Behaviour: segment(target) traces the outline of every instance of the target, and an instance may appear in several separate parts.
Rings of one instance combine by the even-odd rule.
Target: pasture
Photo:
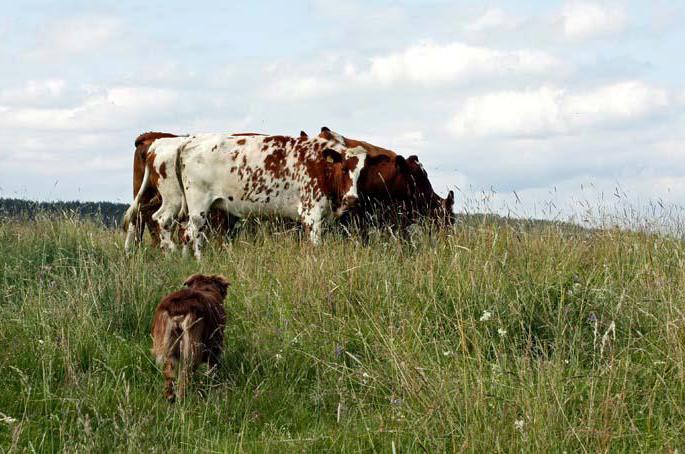
[[[555,223],[496,222],[488,217],[466,217],[447,232],[416,231],[409,242],[374,233],[367,244],[329,229],[318,248],[298,239],[297,233],[275,224],[245,230],[230,242],[210,241],[201,263],[146,247],[127,258],[123,251],[124,234],[90,222],[67,218],[0,222],[0,451],[255,452],[330,451],[415,452],[465,451],[470,452],[525,451],[547,452],[672,451],[684,448],[685,418],[685,244],[671,237],[617,230],[588,230]],[[150,328],[153,311],[161,298],[195,272],[222,273],[232,281],[226,305],[228,315],[224,362],[216,377],[199,372],[187,400],[170,406],[162,397],[162,377],[150,354]]]

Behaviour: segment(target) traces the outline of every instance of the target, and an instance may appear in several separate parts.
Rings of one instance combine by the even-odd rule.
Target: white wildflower
[[[44,341],[41,339],[39,339],[38,342],[41,346],[42,345],[44,344]]]
[[[453,355],[453,352],[450,350],[446,351],[443,351],[443,356],[449,356]]]
[[[277,360],[281,360],[282,359],[282,355],[279,353],[278,352],[275,356],[276,361]]]
[[[492,314],[490,311],[486,310],[484,310],[480,318],[480,322],[481,320],[482,322],[490,320],[492,316]]]
[[[0,421],[9,425],[15,423],[17,420],[14,418],[4,414],[0,412]]]
[[[507,333],[507,331],[506,330],[502,328],[498,328],[498,330],[497,331],[500,336],[500,337],[504,337]]]
[[[525,424],[523,419],[519,419],[515,421],[514,424],[515,429],[520,430],[518,431],[523,431],[524,425]]]

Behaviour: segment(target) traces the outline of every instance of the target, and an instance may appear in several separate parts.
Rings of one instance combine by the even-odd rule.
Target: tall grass
[[[377,233],[367,243],[330,231],[318,249],[298,239],[298,233],[273,226],[246,230],[228,242],[211,241],[201,262],[144,248],[129,258],[123,254],[123,234],[71,219],[0,223],[0,445],[3,450],[70,451],[245,451],[249,452],[332,451],[428,452],[451,451],[672,451],[685,446],[685,286],[683,242],[669,237],[616,230],[586,230],[553,223],[501,223],[471,216],[446,233],[418,229],[408,241]],[[185,278],[194,272],[223,273],[233,281],[227,301],[226,355],[216,377],[199,372],[188,400],[170,406],[162,397],[162,376],[151,358],[149,330],[153,309],[163,295],[179,287]]]

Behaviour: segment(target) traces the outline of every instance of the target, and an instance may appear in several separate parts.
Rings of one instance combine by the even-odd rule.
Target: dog
[[[201,363],[207,363],[210,369],[217,367],[223,352],[223,341],[226,316],[223,304],[230,283],[224,276],[195,274],[189,277],[184,283],[185,288],[165,296],[155,310],[152,327],[153,346],[152,351],[158,364],[163,367],[163,375],[165,379],[164,397],[170,402],[184,398],[193,373]],[[179,362],[178,383],[178,393],[174,388],[175,370]]]

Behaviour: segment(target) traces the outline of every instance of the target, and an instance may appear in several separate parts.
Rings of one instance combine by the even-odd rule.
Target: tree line
[[[34,220],[40,217],[61,217],[85,219],[102,224],[110,228],[118,227],[128,206],[125,204],[102,201],[96,202],[68,201],[41,202],[10,198],[0,198],[0,220]]]

